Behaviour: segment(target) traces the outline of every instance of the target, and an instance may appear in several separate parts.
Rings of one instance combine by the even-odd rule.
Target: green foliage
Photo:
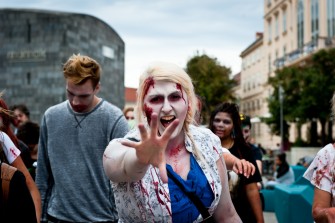
[[[316,119],[320,121],[322,128],[322,141],[326,138],[324,134],[325,123],[330,119],[330,99],[331,99],[335,89],[335,49],[331,49],[329,50],[322,50],[312,56],[311,62],[310,60],[305,67],[287,67],[276,71],[276,76],[269,79],[269,83],[274,89],[273,93],[269,101],[269,109],[272,117],[266,121],[272,128],[273,133],[278,134],[279,130],[279,114],[280,110],[278,92],[279,85],[284,89],[284,117],[285,121],[290,122],[298,121],[300,124],[308,122]],[[316,129],[312,129],[311,138],[314,140],[317,135]],[[285,137],[288,137],[287,130],[285,130]],[[325,144],[326,142],[321,142]]]
[[[204,106],[203,108],[202,115],[206,122],[209,116],[209,112],[213,110],[216,105],[222,102],[227,101],[235,100],[232,93],[232,89],[236,84],[234,80],[230,79],[231,69],[224,66],[220,65],[216,58],[212,58],[204,54],[205,55],[197,55],[190,59],[187,63],[186,71],[191,77],[193,81],[195,88],[195,93],[202,98]]]

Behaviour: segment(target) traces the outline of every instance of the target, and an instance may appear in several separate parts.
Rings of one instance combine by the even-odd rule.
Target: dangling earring
[[[230,135],[232,139],[235,139],[235,134],[234,129],[233,129]]]

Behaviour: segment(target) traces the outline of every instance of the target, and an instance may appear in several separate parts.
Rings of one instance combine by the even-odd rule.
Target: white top
[[[318,152],[316,156],[313,161],[304,174],[304,177],[312,183],[316,187],[321,190],[325,191],[331,194],[332,198],[332,207],[335,207],[335,184],[333,179],[335,179],[335,170],[334,166],[335,162],[335,148],[333,144],[328,144]]]
[[[275,172],[275,178],[278,183],[290,185],[290,184],[294,183],[295,179],[295,177],[293,169],[290,167],[289,166],[289,171],[283,175],[281,177],[277,178],[277,172]]]
[[[11,164],[15,161],[15,160],[20,154],[21,152],[14,144],[7,134],[1,131],[0,132],[0,141],[2,145],[4,153],[10,165]]]

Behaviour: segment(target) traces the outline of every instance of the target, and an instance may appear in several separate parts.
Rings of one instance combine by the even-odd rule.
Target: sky
[[[231,68],[233,75],[239,72],[241,67],[240,53],[256,40],[256,32],[263,32],[263,8],[264,0],[89,0],[15,0],[0,0],[0,8],[23,8],[53,10],[67,12],[82,13],[94,16],[109,24],[119,35],[125,43],[125,86],[137,88],[138,78],[150,62],[159,60],[174,63],[185,68],[188,60],[198,54],[204,54],[217,59],[221,65]]]

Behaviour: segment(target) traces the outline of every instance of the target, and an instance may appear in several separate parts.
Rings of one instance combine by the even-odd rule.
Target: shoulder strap
[[[203,218],[203,219],[207,219],[211,216],[208,211],[208,210],[198,196],[197,196],[193,193],[187,192],[185,189],[185,188],[177,178],[170,172],[169,168],[167,168],[167,173],[168,177],[174,181],[177,186],[183,191],[194,204],[197,208],[201,214]]]
[[[16,171],[17,171],[17,168],[14,167],[5,163],[1,163],[1,173],[2,187],[2,191],[3,195],[4,203],[6,203],[8,198],[9,192],[9,188],[11,179]]]

